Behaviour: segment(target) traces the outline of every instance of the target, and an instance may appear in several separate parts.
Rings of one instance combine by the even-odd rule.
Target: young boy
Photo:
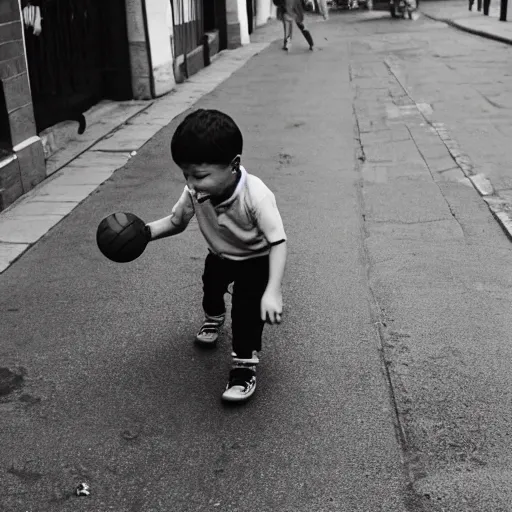
[[[232,352],[233,362],[228,383],[222,397],[225,401],[242,401],[248,399],[256,390],[256,368],[264,323],[280,324],[282,316],[282,298],[281,285],[286,259],[286,236],[274,195],[259,178],[248,173],[241,164],[243,140],[241,132],[231,117],[219,111],[200,109],[188,115],[177,128],[171,142],[171,156],[183,173],[186,185],[170,216],[147,224],[151,241],[183,232],[194,215],[209,248],[203,274],[203,305],[205,319],[196,336],[196,342],[214,347],[219,335],[219,331],[225,320],[226,311],[224,297],[229,284],[234,283],[232,298]]]

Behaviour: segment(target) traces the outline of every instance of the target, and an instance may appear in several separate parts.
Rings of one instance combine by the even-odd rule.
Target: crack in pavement
[[[362,245],[362,258],[365,270],[369,297],[369,308],[373,323],[376,328],[379,341],[380,357],[383,372],[385,376],[388,386],[389,397],[393,411],[393,422],[397,439],[404,456],[409,452],[409,444],[404,422],[402,420],[400,413],[400,408],[397,397],[397,392],[398,386],[395,382],[390,367],[389,362],[385,359],[386,336],[385,332],[386,324],[382,309],[377,297],[376,291],[372,285],[371,276],[371,259],[366,241],[370,237],[367,227],[364,196],[362,192],[363,188],[362,176],[356,185],[357,203],[359,207],[361,215],[360,228],[363,242]],[[356,172],[361,176],[361,167],[366,158],[364,151],[364,147],[361,140],[361,133],[355,104],[353,104],[354,136],[356,143],[354,164]],[[403,465],[409,472],[409,478],[412,483],[414,481],[411,470],[408,464]]]
[[[410,126],[405,125],[410,134],[412,140],[417,150],[424,162],[432,178],[432,180],[436,185],[445,201],[450,213],[459,226],[462,234],[465,239],[467,238],[465,230],[463,226],[455,214],[449,201],[446,197],[438,183],[435,179],[431,168],[428,162],[423,153],[420,149],[409,127]]]

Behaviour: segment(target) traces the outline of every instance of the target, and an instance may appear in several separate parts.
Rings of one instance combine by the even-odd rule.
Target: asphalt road
[[[196,105],[224,110],[238,121],[246,139],[242,163],[275,191],[289,238],[289,259],[284,287],[285,313],[283,325],[266,329],[257,393],[247,405],[228,408],[219,401],[229,367],[229,329],[216,352],[202,352],[191,343],[201,319],[201,269],[206,250],[196,224],[177,237],[153,243],[142,257],[132,264],[116,265],[105,260],[95,247],[95,228],[102,217],[113,211],[132,211],[148,221],[167,215],[184,185],[169,157],[169,140],[179,118],[154,137],[131,161],[0,277],[0,365],[20,374],[14,390],[0,398],[0,509],[6,512],[83,511],[295,511],[398,512],[430,509],[428,484],[411,489],[409,455],[430,450],[438,440],[428,431],[436,422],[451,421],[449,408],[440,412],[438,397],[462,384],[471,388],[469,376],[450,382],[454,364],[461,363],[470,319],[479,310],[501,315],[500,336],[509,323],[505,313],[508,284],[499,281],[500,272],[512,265],[508,242],[474,190],[456,181],[439,184],[410,148],[378,158],[407,125],[411,135],[399,140],[410,143],[422,122],[395,124],[384,135],[376,133],[394,87],[382,61],[390,54],[403,57],[413,42],[425,49],[431,40],[466,38],[430,21],[400,22],[382,16],[334,15],[328,23],[311,25],[318,49],[311,54],[296,34],[293,51],[284,55],[277,41]],[[390,334],[376,328],[394,323],[394,344],[384,346],[395,384],[393,402],[380,347]],[[404,456],[395,424],[395,405],[408,438]],[[420,469],[439,478],[439,459],[432,457]],[[83,481],[91,486],[90,497],[73,497],[74,486]],[[460,343],[437,364],[431,361],[456,339]],[[468,364],[482,359],[476,345],[481,339],[473,339]],[[506,359],[509,348],[497,337],[493,346]],[[387,176],[367,168],[371,162],[388,167]],[[443,308],[457,309],[462,301],[466,308],[444,319]],[[479,317],[482,334],[492,319]],[[359,137],[367,155],[361,168]],[[452,487],[446,493],[457,499],[461,491]],[[407,363],[418,372],[418,378],[406,372]],[[429,139],[429,149],[443,146]]]

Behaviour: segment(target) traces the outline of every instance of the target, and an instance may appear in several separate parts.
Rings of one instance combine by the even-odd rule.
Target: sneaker
[[[235,366],[230,370],[229,381],[222,395],[222,399],[225,401],[234,402],[241,402],[250,398],[254,393],[256,389],[256,365],[238,365],[240,366]]]
[[[258,352],[253,350],[251,359],[244,359],[238,358],[234,352],[232,353],[233,361],[233,365],[230,372],[229,381],[222,396],[222,400],[233,402],[239,402],[247,400],[256,391],[256,365],[259,363]]]
[[[218,339],[220,330],[224,322],[225,317],[223,315],[218,317],[206,317],[201,327],[196,336],[195,341],[201,344],[211,346],[215,345]]]

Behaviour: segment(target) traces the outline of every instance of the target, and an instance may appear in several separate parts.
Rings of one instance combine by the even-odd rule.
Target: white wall
[[[142,5],[140,0],[125,0],[127,28],[129,47],[133,96],[136,99],[150,99],[151,95],[149,62],[149,58],[145,43],[146,39],[142,9]]]
[[[274,5],[272,0],[257,0],[256,15],[256,26],[258,27],[263,25],[267,23],[269,19],[276,17],[276,8]]]
[[[240,26],[240,31],[241,43],[242,45],[250,43],[250,38],[248,29],[247,8],[246,4],[246,0],[237,0],[238,14],[238,19]]]
[[[155,95],[159,96],[168,92],[174,87],[175,83],[173,69],[173,60],[170,39],[169,18],[171,15],[171,31],[172,29],[172,17],[170,11],[170,4],[169,0],[146,0],[146,10],[148,29],[148,34],[151,57]]]

